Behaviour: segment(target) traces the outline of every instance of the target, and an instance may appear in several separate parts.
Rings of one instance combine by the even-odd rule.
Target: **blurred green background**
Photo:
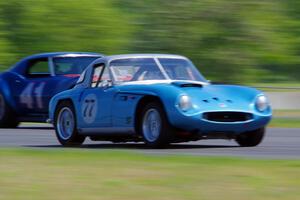
[[[146,53],[168,53],[181,54],[190,57],[203,74],[210,80],[249,84],[250,83],[295,83],[300,85],[300,0],[191,0],[187,1],[179,0],[146,0],[142,1],[122,0],[30,0],[0,0],[0,71],[5,70],[21,58],[34,53],[57,51],[88,51],[109,54],[148,52]]]

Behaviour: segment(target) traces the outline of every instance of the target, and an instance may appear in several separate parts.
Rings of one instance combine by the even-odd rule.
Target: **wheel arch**
[[[11,89],[8,82],[7,77],[3,76],[6,74],[1,74],[0,77],[0,92],[3,94],[4,98],[5,99],[7,104],[15,111],[16,111],[16,104],[14,98],[12,94]]]
[[[138,127],[141,122],[141,118],[139,116],[141,115],[142,109],[144,106],[151,102],[156,102],[160,104],[166,113],[166,110],[162,101],[158,96],[152,95],[146,95],[142,97],[137,104],[134,115],[134,124],[135,132],[138,133]]]
[[[56,104],[55,107],[54,111],[55,110],[56,112],[57,107],[62,103],[66,102],[71,104],[74,108],[75,110],[75,107],[72,99],[70,98],[62,98],[64,99],[59,99]]]
[[[62,103],[66,102],[70,103],[73,107],[75,110],[75,105],[72,99],[70,98],[61,98],[63,99],[59,99],[54,102],[56,103],[52,102],[50,103],[49,112],[49,121],[52,123],[54,123],[55,119],[58,106]]]

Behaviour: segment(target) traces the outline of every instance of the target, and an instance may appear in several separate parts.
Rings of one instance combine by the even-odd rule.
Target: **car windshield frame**
[[[147,56],[143,57],[127,57],[117,58],[113,59],[108,62],[108,66],[112,76],[112,80],[115,85],[120,85],[126,83],[141,81],[172,81],[192,81],[203,82],[207,83],[208,82],[200,72],[194,65],[190,60],[184,57],[180,57],[156,56],[151,57]],[[151,66],[156,68],[156,70],[160,70],[160,74],[161,78],[156,78],[150,79],[152,78],[141,80],[135,80],[137,79],[131,80],[126,80],[125,77],[122,81],[117,78],[115,67],[131,67],[128,65],[129,66],[121,65],[117,66],[111,64],[115,64],[117,62],[129,60],[144,60],[142,59],[152,60],[151,64],[155,64],[155,66]],[[166,69],[166,65],[165,67],[160,60],[161,59],[173,59],[173,61],[177,60],[186,62],[186,68],[190,69],[191,73],[193,73],[194,77],[194,79],[179,79],[170,77]],[[135,77],[130,77],[133,78]]]

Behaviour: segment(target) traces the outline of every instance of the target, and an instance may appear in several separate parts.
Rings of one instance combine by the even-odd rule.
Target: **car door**
[[[102,128],[107,128],[112,126],[112,115],[111,117],[112,101],[114,96],[116,92],[116,88],[111,85],[109,71],[107,67],[106,68],[104,62],[99,64],[95,64],[93,68],[92,76],[90,79],[90,86],[82,91],[79,106],[80,104],[80,109],[78,119],[78,127],[84,130],[85,128],[87,133],[89,128],[94,133],[98,128],[100,133]]]
[[[15,85],[15,90],[13,91],[15,99],[18,104],[18,108],[24,113],[30,114],[33,113],[42,114],[48,112],[48,103],[54,92],[56,83],[50,71],[49,60],[48,58],[40,58],[36,59],[32,59],[27,61],[25,73],[22,78],[17,79]]]

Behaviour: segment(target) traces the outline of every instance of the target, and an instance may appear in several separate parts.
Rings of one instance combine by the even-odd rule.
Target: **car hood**
[[[196,110],[248,110],[253,109],[254,104],[256,97],[263,93],[258,90],[249,87],[234,85],[219,85],[211,84],[206,82],[190,81],[180,80],[176,81],[172,80],[152,80],[150,81],[143,81],[129,82],[123,85],[121,90],[124,91],[134,90],[137,91],[150,91],[165,99],[177,98],[173,101],[177,101],[180,95],[188,95],[191,99],[194,106]]]
[[[258,95],[263,93],[253,88],[235,85],[216,85],[212,84],[202,85],[202,86],[185,83],[186,84],[179,84],[179,86],[183,92],[190,97],[192,101],[194,106],[199,110],[234,110],[238,111],[243,110],[243,111],[252,110],[254,106],[255,100]]]

